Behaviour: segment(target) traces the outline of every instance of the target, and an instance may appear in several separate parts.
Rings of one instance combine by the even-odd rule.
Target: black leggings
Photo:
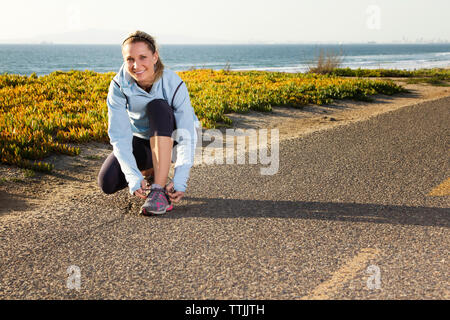
[[[147,107],[149,123],[151,128],[150,137],[157,136],[166,136],[171,137],[175,127],[175,123],[173,110],[168,104],[166,100],[160,99],[155,99],[149,103]],[[104,162],[100,170],[98,177],[98,183],[103,192],[107,194],[112,194],[127,187],[127,182],[116,157],[111,153]],[[141,171],[153,168],[152,156],[150,144],[149,140],[133,136],[132,144],[133,154],[136,160],[138,168]]]

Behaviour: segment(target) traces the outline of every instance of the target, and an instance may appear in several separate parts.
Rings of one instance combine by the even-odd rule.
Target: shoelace
[[[165,190],[164,189],[154,188],[156,189],[151,189],[149,196],[153,191],[153,194],[150,200],[153,201],[161,192],[163,195],[166,199],[169,204],[171,203],[171,202]]]

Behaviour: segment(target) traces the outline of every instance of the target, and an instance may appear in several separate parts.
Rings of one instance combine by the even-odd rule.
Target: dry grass
[[[334,69],[339,68],[343,60],[343,56],[342,49],[337,53],[332,50],[325,53],[324,49],[320,49],[320,53],[312,62],[308,64],[308,73],[325,74],[330,74]]]

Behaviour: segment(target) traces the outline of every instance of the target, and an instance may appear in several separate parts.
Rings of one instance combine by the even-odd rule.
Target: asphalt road
[[[142,200],[128,196],[127,190],[106,197],[97,189],[88,194],[76,195],[37,212],[31,211],[27,215],[1,216],[0,269],[0,299],[310,299],[449,299],[449,254],[450,196],[429,196],[429,192],[449,178],[450,97],[439,100],[407,107],[368,120],[316,133],[281,143],[279,169],[277,175],[263,176],[260,172],[262,165],[204,165],[193,168],[186,198],[173,212],[161,217],[142,217],[138,213]],[[76,266],[81,273],[68,273],[69,266]]]

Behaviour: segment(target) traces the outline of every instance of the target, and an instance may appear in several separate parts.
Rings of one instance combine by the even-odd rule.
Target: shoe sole
[[[162,215],[166,213],[167,212],[171,211],[173,209],[173,205],[169,205],[164,211],[158,211],[160,212],[154,211],[147,211],[146,208],[141,208],[141,214],[145,215],[146,216],[158,215]]]

